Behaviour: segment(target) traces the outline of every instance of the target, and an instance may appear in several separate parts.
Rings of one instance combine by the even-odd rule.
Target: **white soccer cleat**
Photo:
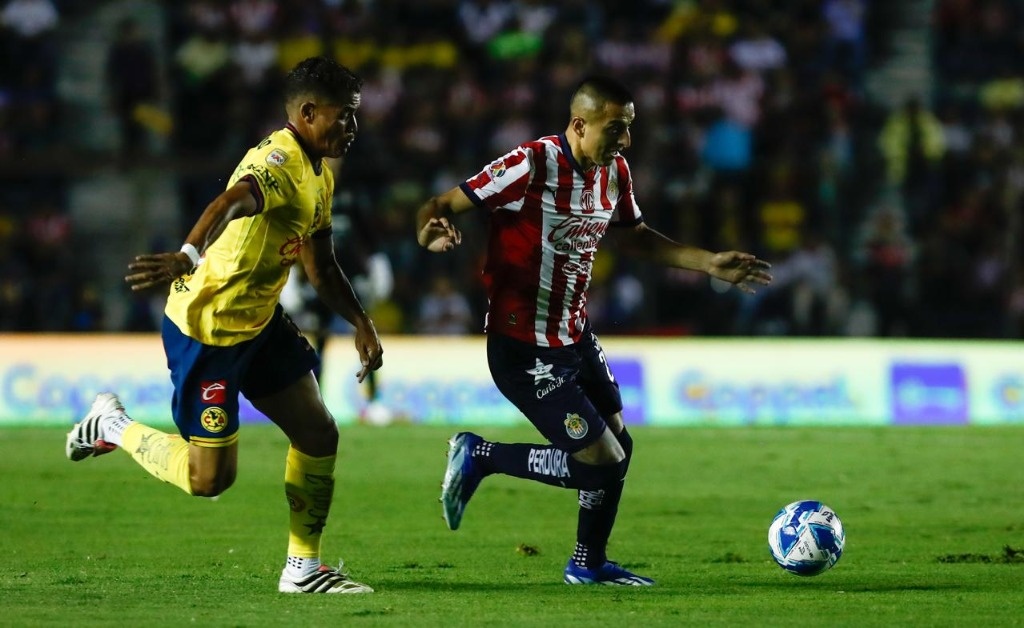
[[[73,461],[79,461],[89,457],[103,455],[115,450],[117,446],[104,440],[101,421],[104,418],[113,414],[124,414],[124,408],[116,395],[112,393],[99,393],[85,418],[73,426],[66,439],[66,457]]]
[[[316,593],[339,594],[354,594],[371,593],[375,591],[368,585],[354,581],[342,570],[344,563],[340,561],[337,569],[322,564],[318,570],[308,575],[297,578],[292,577],[284,570],[279,581],[279,592],[286,593]]]

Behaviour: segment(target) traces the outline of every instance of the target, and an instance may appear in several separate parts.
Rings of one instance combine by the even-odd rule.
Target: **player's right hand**
[[[453,226],[446,217],[431,218],[418,233],[417,238],[420,245],[433,252],[443,252],[451,250],[462,242],[461,232]]]
[[[378,370],[383,365],[383,349],[374,325],[369,318],[364,317],[357,321],[355,325],[354,342],[362,367],[356,375],[358,383],[362,383],[370,371]]]
[[[133,273],[125,276],[125,280],[134,292],[166,285],[191,271],[193,267],[191,260],[185,252],[168,253],[150,254],[137,256],[133,262],[129,263],[128,268]]]

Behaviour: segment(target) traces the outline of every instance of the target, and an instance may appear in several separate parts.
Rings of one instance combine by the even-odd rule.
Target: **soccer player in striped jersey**
[[[336,261],[331,236],[331,203],[335,182],[324,158],[343,156],[356,136],[361,80],[344,67],[327,58],[314,57],[299,63],[284,79],[284,98],[288,124],[249,150],[230,177],[226,189],[207,206],[178,252],[138,256],[129,266],[128,284],[135,290],[171,285],[161,333],[174,387],[172,412],[179,434],[168,434],[132,420],[114,393],[100,393],[86,417],[69,432],[65,452],[73,462],[122,448],[150,473],[191,495],[211,497],[221,494],[235,481],[239,438],[238,394],[242,393],[289,437],[284,487],[290,509],[288,555],[278,585],[279,591],[293,593],[365,593],[373,589],[320,562],[321,539],[333,498],[335,462],[339,436],[336,423],[325,406],[313,372],[320,358],[277,303],[291,266],[300,262],[322,300],[353,325],[355,344],[363,368],[356,374],[359,381],[382,365],[382,349],[376,330]]]
[[[715,252],[674,242],[645,224],[634,194],[630,169],[622,152],[630,146],[630,127],[635,117],[633,97],[623,85],[607,77],[594,76],[584,79],[571,96],[569,121],[565,132],[521,144],[460,185],[426,202],[417,212],[417,242],[433,252],[445,252],[461,244],[461,233],[452,222],[453,215],[475,208],[490,212],[489,237],[483,277],[489,300],[486,324],[488,363],[496,386],[535,426],[549,445],[493,443],[467,431],[451,437],[441,499],[445,520],[452,530],[459,528],[467,503],[485,476],[498,473],[577,490],[579,507],[576,545],[562,576],[566,584],[653,585],[653,579],[634,574],[609,559],[606,554],[634,444],[624,424],[620,391],[586,315],[586,302],[594,256],[603,237],[611,226],[629,252],[668,266],[702,271],[748,292],[771,281],[768,263],[744,252]]]

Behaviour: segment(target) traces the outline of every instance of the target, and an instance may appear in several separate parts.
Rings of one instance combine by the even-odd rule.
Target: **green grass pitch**
[[[238,482],[217,501],[191,498],[151,478],[121,452],[75,464],[63,458],[63,429],[0,429],[0,626],[307,626],[311,625],[478,626],[794,626],[1024,626],[1024,427],[959,428],[632,428],[637,448],[610,548],[611,557],[659,582],[652,588],[570,587],[561,583],[561,571],[574,543],[575,493],[504,477],[485,479],[457,533],[445,529],[437,499],[449,429],[423,426],[343,427],[334,506],[324,543],[325,559],[343,556],[353,575],[378,589],[369,596],[286,596],[275,591],[286,542],[286,504],[282,488],[285,440],[272,426],[243,426]],[[801,498],[819,499],[836,509],[848,532],[845,554],[833,570],[811,579],[783,573],[768,557],[765,531],[780,506]],[[495,440],[536,441],[532,428],[483,428],[480,433]]]

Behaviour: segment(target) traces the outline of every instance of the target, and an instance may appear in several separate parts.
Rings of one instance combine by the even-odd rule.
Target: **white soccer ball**
[[[375,426],[386,426],[391,424],[394,420],[394,415],[390,408],[377,401],[372,401],[362,411],[361,418],[364,423]]]
[[[812,500],[802,500],[787,505],[778,511],[771,522],[768,533],[768,544],[772,556],[779,566],[791,573],[803,576],[817,575],[831,568],[841,558],[845,541],[845,535],[842,523],[834,511],[823,503]]]

